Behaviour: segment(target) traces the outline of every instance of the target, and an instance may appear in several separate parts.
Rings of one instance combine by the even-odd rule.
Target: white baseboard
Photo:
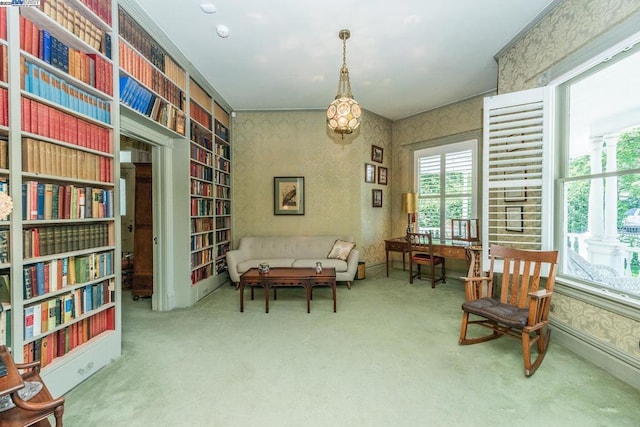
[[[640,367],[638,361],[595,339],[561,324],[551,321],[552,331],[552,343],[559,344],[591,362],[597,366],[639,390],[640,390]]]

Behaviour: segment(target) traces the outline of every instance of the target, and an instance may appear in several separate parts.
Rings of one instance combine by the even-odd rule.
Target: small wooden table
[[[244,312],[244,287],[248,286],[252,288],[251,298],[253,299],[253,287],[259,286],[264,288],[265,300],[265,312],[269,313],[269,290],[274,287],[274,295],[276,287],[304,287],[307,304],[307,313],[310,313],[310,301],[312,297],[312,288],[315,286],[330,286],[332,290],[333,302],[333,311],[336,312],[336,277],[335,268],[323,268],[322,273],[316,273],[315,268],[291,268],[283,267],[281,268],[271,268],[268,273],[260,273],[259,269],[253,268],[247,271],[241,275],[239,287],[240,295],[240,311]]]

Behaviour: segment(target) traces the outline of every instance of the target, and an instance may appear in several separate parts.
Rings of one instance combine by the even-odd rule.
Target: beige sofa
[[[352,236],[247,236],[240,239],[238,248],[227,252],[226,257],[231,281],[235,284],[239,283],[241,274],[252,268],[257,268],[261,262],[268,263],[270,267],[316,267],[316,262],[320,261],[323,267],[336,269],[336,280],[346,282],[349,289],[357,271],[359,258],[359,251],[354,247],[350,252],[346,261],[339,259],[331,259],[327,258],[337,240],[355,242]]]

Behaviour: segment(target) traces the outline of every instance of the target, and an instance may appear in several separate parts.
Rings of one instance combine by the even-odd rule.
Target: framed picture
[[[305,211],[304,207],[305,199],[304,177],[274,177],[274,215],[304,215]]]
[[[365,182],[368,183],[375,183],[376,175],[376,166],[372,164],[365,163]]]
[[[523,213],[523,206],[514,206],[505,208],[506,216],[505,220],[506,226],[507,231],[519,232],[523,232],[524,227],[523,220],[524,222]]]
[[[373,189],[372,192],[372,206],[375,207],[382,207],[383,203],[382,200],[383,194],[382,189]]]
[[[385,167],[380,166],[376,169],[378,169],[378,184],[387,185],[387,175],[388,169]]]
[[[383,149],[384,148],[373,145],[372,147],[371,160],[378,163],[383,163]]]

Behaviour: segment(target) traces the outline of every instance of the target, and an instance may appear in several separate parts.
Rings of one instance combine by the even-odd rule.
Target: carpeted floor
[[[132,301],[129,295],[123,296],[123,356],[66,395],[64,426],[490,426],[640,426],[640,392],[553,342],[542,366],[532,378],[524,377],[520,342],[507,338],[472,346],[458,346],[463,285],[453,279],[433,290],[425,280],[409,285],[406,273],[395,269],[389,277],[371,277],[355,282],[350,291],[342,283],[338,288],[338,312],[333,314],[329,289],[315,289],[311,309],[308,315],[302,289],[282,289],[266,315],[261,291],[255,301],[245,300],[245,313],[239,313],[238,291],[226,284],[191,308],[162,313],[150,311],[150,300]]]

